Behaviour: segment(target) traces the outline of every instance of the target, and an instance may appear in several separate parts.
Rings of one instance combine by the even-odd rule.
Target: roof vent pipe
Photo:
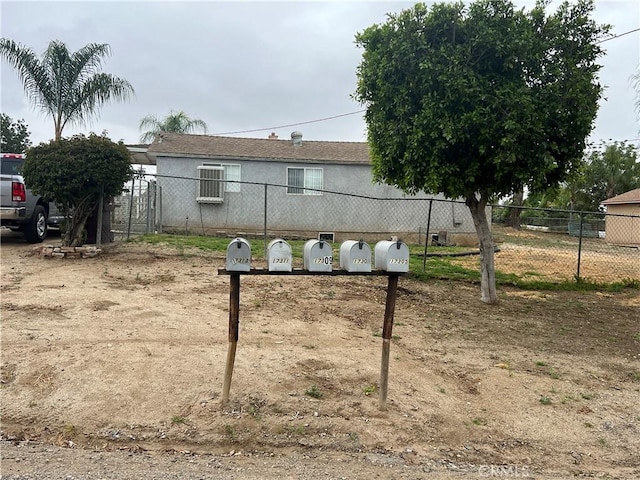
[[[291,138],[294,146],[298,146],[302,145],[302,132],[298,131],[295,131],[291,133]]]

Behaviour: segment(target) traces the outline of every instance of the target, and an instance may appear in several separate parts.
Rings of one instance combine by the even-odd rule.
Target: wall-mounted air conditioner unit
[[[220,166],[198,166],[197,203],[210,203],[215,204],[222,203],[224,199],[224,168]]]

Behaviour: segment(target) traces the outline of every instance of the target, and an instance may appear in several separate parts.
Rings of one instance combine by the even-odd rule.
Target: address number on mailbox
[[[353,258],[352,261],[353,264],[367,264],[369,263],[369,259],[365,258]]]
[[[330,265],[333,263],[333,257],[331,256],[326,256],[324,257],[317,257],[313,258],[312,262],[315,264]]]
[[[271,259],[271,263],[276,264],[286,264],[290,263],[290,259],[287,257],[278,257]]]

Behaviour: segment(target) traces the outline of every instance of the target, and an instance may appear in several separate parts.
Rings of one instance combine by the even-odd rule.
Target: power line
[[[596,42],[594,43],[598,44],[615,39],[636,32],[640,30],[640,27],[639,27],[632,30],[618,34],[613,35],[609,37]]]
[[[334,119],[357,114],[367,111],[363,109],[363,110],[356,111],[348,113],[336,115],[328,117],[302,122],[290,124],[257,129],[253,129],[237,131],[217,133],[211,135],[221,135],[219,136],[227,135],[248,133],[279,129],[320,122]]]
[[[587,146],[605,145],[613,143],[626,143],[639,142],[640,138],[622,139],[616,139],[611,138],[607,139],[599,139],[585,142]]]
[[[356,111],[313,120],[289,124],[255,129],[251,129],[236,131],[222,132],[211,134],[220,136],[229,135],[249,133],[280,129],[321,122],[365,112],[367,110],[364,109]],[[640,31],[640,27],[618,34],[613,35],[609,37],[596,42],[594,43],[598,44],[625,36],[635,32]],[[633,139],[631,140],[623,140],[626,141],[635,141],[639,139]]]

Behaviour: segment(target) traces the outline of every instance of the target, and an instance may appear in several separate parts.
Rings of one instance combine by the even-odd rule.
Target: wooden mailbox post
[[[388,375],[390,347],[397,291],[398,278],[402,273],[377,270],[366,272],[349,272],[345,270],[336,270],[324,272],[312,272],[301,269],[293,269],[289,272],[277,271],[271,271],[264,269],[251,268],[246,271],[229,271],[223,268],[218,270],[219,275],[230,275],[230,290],[228,350],[224,376],[222,402],[226,404],[229,400],[230,389],[235,359],[236,350],[239,334],[240,275],[322,275],[341,276],[345,275],[358,276],[388,276],[388,283],[383,327],[382,352],[380,382],[379,409],[383,411],[387,410]]]

